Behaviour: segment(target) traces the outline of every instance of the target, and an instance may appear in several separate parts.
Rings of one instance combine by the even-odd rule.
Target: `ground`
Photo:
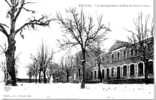
[[[1,94],[1,98],[6,99],[38,99],[36,98],[45,99],[87,99],[129,99],[153,99],[154,95],[154,84],[147,84],[149,85],[143,84],[101,84],[103,83],[97,84],[86,84],[86,88],[84,89],[80,89],[80,83],[57,83],[44,84],[26,83],[18,83],[18,87],[6,86],[2,82],[0,88],[1,86],[0,92]]]

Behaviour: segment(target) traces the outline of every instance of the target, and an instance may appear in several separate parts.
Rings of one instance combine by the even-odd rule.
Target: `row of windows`
[[[124,49],[124,47],[119,50],[118,48],[118,51],[113,51],[112,53],[110,52],[106,54],[104,54],[101,58],[103,64],[112,63],[115,61],[125,60],[125,59],[138,56],[139,55],[139,51],[135,48],[134,49],[135,45],[134,47],[132,46],[130,47],[125,47]],[[150,52],[147,52],[147,55],[153,55],[153,38],[149,38],[146,43],[146,50]]]
[[[127,59],[127,58],[136,56],[138,54],[137,50],[131,49],[127,50],[121,50],[117,52],[111,54],[105,55],[101,58],[104,63],[111,63],[113,61],[117,61]]]
[[[138,64],[138,70],[137,73],[138,71],[138,76],[143,76],[144,74],[144,62],[143,64],[142,62]],[[106,72],[108,73],[106,73],[108,80],[110,77],[110,73],[113,78],[115,75],[115,68],[108,69],[107,67]],[[129,67],[130,67],[129,71],[130,73],[129,72],[130,77],[134,77],[135,75],[135,65],[133,64],[132,63]],[[153,74],[153,62],[149,62],[147,66],[148,68],[148,72],[149,74]],[[128,66],[126,65],[124,65],[123,68],[123,73],[122,71],[123,77],[127,77],[128,75]],[[117,67],[117,71],[116,76],[118,78],[120,78],[120,71],[121,73],[120,67]],[[103,68],[102,72],[102,76],[104,79],[105,72]],[[94,71],[94,78],[97,78],[97,73],[98,72]],[[93,75],[93,72],[92,73]],[[93,79],[93,76],[92,77]]]
[[[130,50],[119,51],[115,53],[114,52],[111,56],[112,61],[117,61],[123,59],[125,59],[129,57],[136,56],[137,54],[137,50],[130,49]]]

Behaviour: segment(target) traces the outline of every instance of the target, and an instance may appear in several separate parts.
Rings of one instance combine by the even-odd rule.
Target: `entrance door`
[[[153,76],[154,73],[153,68],[153,61],[149,61],[151,62],[148,62],[147,71],[148,69],[148,75]]]
[[[120,79],[120,67],[117,67],[117,79]]]
[[[109,69],[107,69],[107,79],[109,79]]]

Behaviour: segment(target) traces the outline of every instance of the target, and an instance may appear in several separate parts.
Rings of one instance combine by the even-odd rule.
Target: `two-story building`
[[[115,43],[110,49],[108,53],[104,54],[101,55],[102,64],[101,65],[101,71],[104,83],[105,81],[114,80],[120,80],[137,79],[144,79],[145,77],[145,63],[144,63],[139,55],[139,51],[133,48],[133,45],[127,42],[120,41],[116,41]],[[153,73],[153,38],[149,38],[148,40],[147,47],[148,65],[147,64],[148,72],[148,78],[152,78],[154,77]],[[98,77],[98,67],[93,67],[92,70],[91,74],[92,76],[92,80],[96,80]]]

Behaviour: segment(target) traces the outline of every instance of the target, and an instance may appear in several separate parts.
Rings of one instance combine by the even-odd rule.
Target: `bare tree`
[[[28,70],[27,74],[29,77],[29,81],[30,83],[32,78],[35,74],[34,73],[34,70],[35,72],[33,64],[29,64],[31,65],[28,65]]]
[[[90,78],[90,74],[91,70],[90,72],[91,67],[95,67],[98,63],[98,60],[100,63],[100,59],[96,59],[100,56],[95,55],[98,54],[95,52],[99,50],[96,50],[99,48],[95,47],[95,45],[86,50],[86,75],[89,75],[88,78],[89,79]],[[75,58],[74,67],[76,67],[78,74],[79,80],[81,80],[82,76],[81,78],[82,74],[81,76],[82,72],[82,65],[81,64],[82,52],[81,51],[77,53],[76,52]]]
[[[153,50],[153,41],[154,29],[154,25],[153,23],[149,23],[149,16],[146,16],[144,19],[143,13],[142,15],[142,11],[134,21],[135,30],[134,31],[130,30],[127,31],[131,33],[131,35],[132,36],[128,37],[128,40],[132,43],[133,47],[133,49],[137,51],[138,55],[138,56],[145,64],[145,81],[148,82],[148,70],[147,65],[148,67],[149,53],[150,51],[148,50],[152,48],[152,52]],[[152,45],[151,47],[148,45]]]
[[[103,40],[103,39],[108,31],[110,31],[110,29],[103,24],[102,21],[102,16],[98,18],[97,23],[97,25],[93,23],[93,17],[86,17],[83,11],[82,10],[79,14],[76,9],[72,9],[68,10],[68,12],[70,15],[71,16],[64,19],[61,14],[57,14],[57,21],[62,25],[65,30],[65,38],[62,43],[60,40],[61,44],[61,47],[68,47],[79,46],[81,48],[82,56],[83,54],[82,61],[82,66],[83,76],[81,84],[81,88],[85,88],[85,72],[86,54],[86,50],[87,48],[92,46],[93,45],[97,42]]]
[[[64,75],[63,70],[61,67],[62,66],[60,66],[56,63],[53,62],[49,64],[51,65],[48,66],[49,73],[49,77],[48,75],[49,79],[49,83],[51,81],[55,82],[53,81],[57,82],[56,81],[57,78],[62,79],[58,81],[63,81],[64,78],[61,77],[65,77],[65,73]],[[52,80],[51,79],[52,77]]]
[[[6,60],[7,70],[9,74],[11,77],[11,82],[12,80],[11,84],[14,86],[18,85],[16,83],[15,66],[15,59],[16,43],[15,36],[18,34],[20,34],[22,38],[24,38],[23,31],[30,28],[35,29],[37,25],[38,26],[48,26],[51,20],[47,20],[49,19],[45,16],[40,17],[42,18],[36,19],[34,16],[31,20],[30,18],[29,21],[24,23],[24,24],[17,28],[17,23],[18,25],[17,21],[20,16],[23,10],[24,11],[32,13],[34,13],[36,12],[27,8],[26,9],[26,5],[31,4],[31,2],[26,2],[26,0],[4,0],[8,6],[9,8],[9,10],[7,12],[7,17],[9,18],[10,24],[11,25],[7,25],[3,23],[0,23],[0,33],[2,33],[6,36],[7,40],[7,48],[5,52]],[[7,82],[6,83],[7,85]]]
[[[62,57],[61,59],[61,63],[60,64],[62,65],[60,65],[62,69],[66,74],[66,82],[69,82],[69,77],[71,73],[71,70],[73,66],[73,56],[67,56],[66,58]]]
[[[5,83],[8,81],[8,79],[10,79],[10,77],[8,71],[7,71],[6,60],[4,56],[4,60],[1,63],[4,74],[5,77],[4,77],[4,81]],[[18,74],[18,70],[17,69],[20,66],[17,64],[19,62],[19,54],[15,56],[15,75],[17,75]],[[4,49],[3,46],[0,45],[2,51],[0,55],[2,55],[3,56],[4,53],[5,53],[5,50],[6,50],[6,44],[4,45]],[[4,55],[5,56],[5,55]]]
[[[53,51],[51,52],[49,52],[47,47],[42,43],[41,48],[40,48],[36,57],[34,57],[37,63],[39,75],[39,82],[41,82],[41,73],[43,73],[44,81],[45,84],[47,82],[46,75],[47,68],[50,64],[53,58],[53,53],[54,55]]]
[[[102,82],[102,78],[101,67],[101,60],[102,62],[101,57],[102,52],[99,41],[97,44],[97,45],[92,46],[91,51],[94,55],[95,56],[95,60],[98,67],[98,78],[100,81],[101,82]]]
[[[81,57],[79,53],[78,53],[74,56],[76,56],[75,59],[75,66],[78,72],[78,79],[80,82],[81,78],[80,80],[81,76],[81,65],[80,61]]]
[[[70,76],[72,72],[73,66],[74,62],[73,64],[74,57],[72,56],[68,56],[65,62],[64,69],[66,73],[67,78],[67,82],[69,82],[69,76]]]
[[[39,73],[39,67],[37,58],[35,56],[31,55],[31,59],[34,61],[32,63],[28,65],[28,71],[27,75],[30,76],[32,76],[30,75],[31,73],[34,78],[35,77],[36,84],[38,79],[37,78],[37,77]],[[30,77],[29,76],[29,78],[30,78]]]

